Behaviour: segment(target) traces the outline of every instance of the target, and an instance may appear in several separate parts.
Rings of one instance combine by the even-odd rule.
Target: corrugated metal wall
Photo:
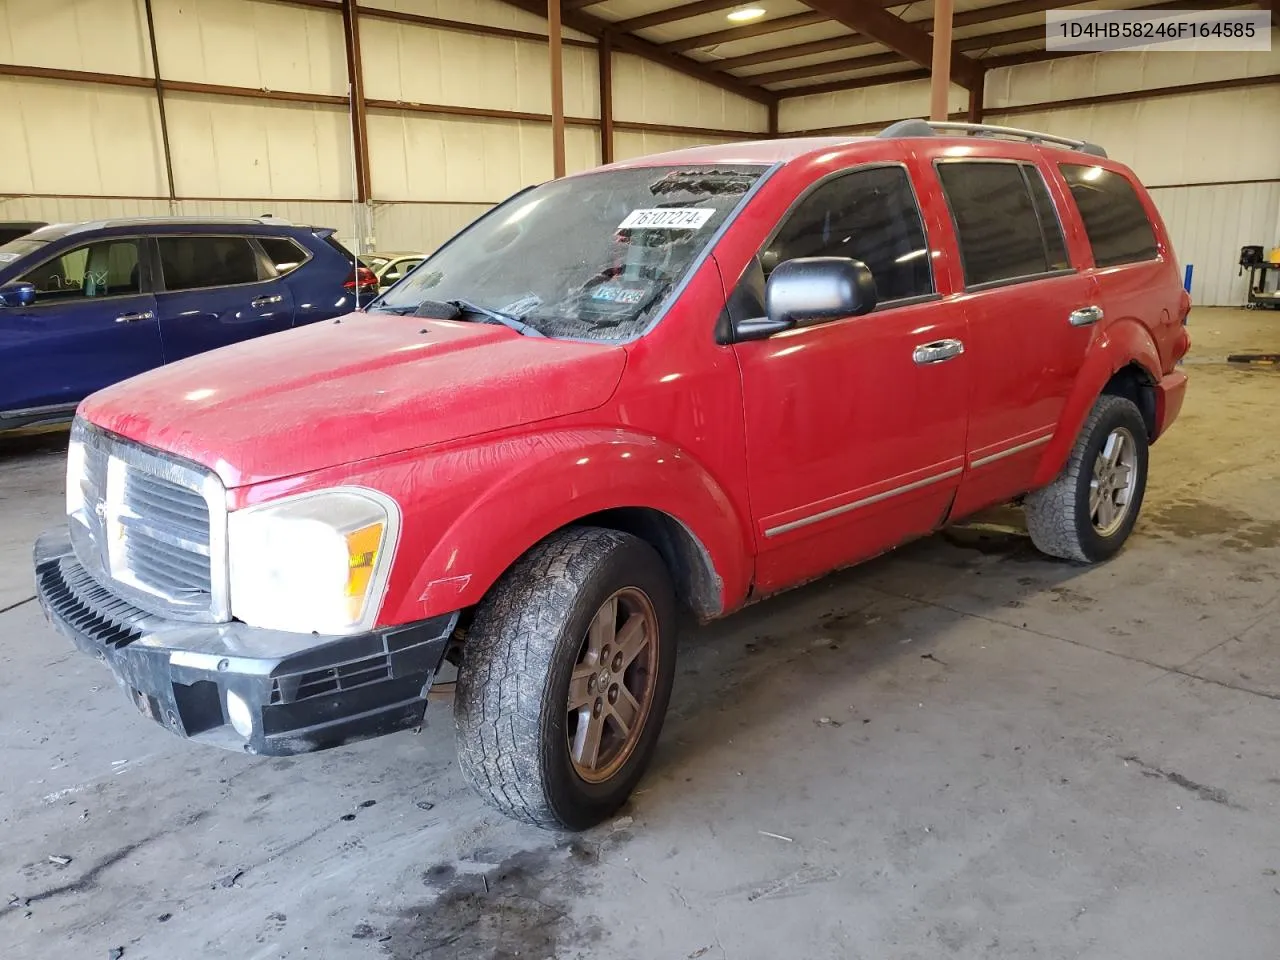
[[[929,116],[930,84],[928,80],[917,80],[786,99],[780,103],[779,127],[782,132],[813,130],[846,125],[857,125],[882,121],[886,123],[912,116]],[[952,85],[949,95],[949,112],[965,110],[968,100],[967,91]]]
[[[1280,230],[1276,221],[1280,213],[1280,182],[1153,188],[1151,194],[1173,238],[1180,263],[1193,265],[1192,299],[1199,305],[1241,305],[1247,302],[1247,275],[1241,276],[1237,265],[1240,246],[1259,243],[1269,248],[1280,243]]]
[[[739,131],[765,132],[768,126],[768,107],[691,78],[671,71],[662,66],[629,54],[616,54],[613,77],[615,120],[664,124],[679,124]]]
[[[550,125],[536,120],[496,119],[408,109],[369,108],[368,119],[372,202],[366,210],[341,202],[354,196],[353,157],[347,108],[171,91],[165,97],[175,191],[183,200],[170,204],[155,93],[146,87],[92,85],[58,80],[0,77],[0,129],[7,131],[0,175],[0,218],[71,220],[135,214],[274,214],[333,227],[346,239],[371,234],[383,248],[432,249],[493,203],[553,173]],[[161,73],[167,80],[346,97],[347,76],[341,17],[332,12],[263,0],[153,0]],[[366,16],[359,21],[367,100],[536,114],[550,113],[547,48],[542,40],[491,36]],[[151,78],[152,70],[142,0],[0,0],[0,62]],[[618,53],[614,66],[616,120],[764,132],[767,108],[639,58]],[[546,20],[494,0],[374,0],[371,7],[546,35]],[[564,48],[566,115],[593,121],[599,117],[597,51],[571,44]],[[706,136],[618,130],[615,149],[619,158],[705,142]],[[571,173],[600,163],[599,131],[595,126],[571,123],[566,130],[567,165]]]

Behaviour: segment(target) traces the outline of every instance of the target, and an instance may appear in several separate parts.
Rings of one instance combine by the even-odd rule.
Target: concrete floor
[[[687,635],[673,702],[655,766],[623,818],[577,839],[520,827],[491,814],[470,795],[454,764],[449,704],[432,705],[427,730],[293,760],[252,758],[190,746],[138,716],[104,670],[52,633],[30,601],[29,541],[61,515],[62,438],[9,443],[0,461],[0,666],[5,680],[0,705],[0,941],[8,958],[100,958],[123,946],[125,960],[187,958],[689,958],[1137,958],[1210,956],[1274,960],[1280,953],[1280,623],[1276,574],[1280,557],[1280,371],[1215,362],[1234,349],[1280,350],[1280,315],[1197,309],[1192,388],[1180,423],[1153,451],[1151,485],[1141,525],[1114,562],[1089,570],[1039,559],[1021,535],[981,527],[949,532]]]

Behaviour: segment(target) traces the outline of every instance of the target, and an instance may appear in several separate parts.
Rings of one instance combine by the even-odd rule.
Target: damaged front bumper
[[[457,613],[353,636],[320,636],[254,628],[242,623],[200,624],[163,619],[129,604],[99,584],[77,561],[66,531],[51,531],[38,539],[34,553],[37,593],[46,617],[83,651],[106,663],[139,710],[180,736],[237,751],[278,756],[305,753],[421,725],[428,692],[442,661],[457,621]]]

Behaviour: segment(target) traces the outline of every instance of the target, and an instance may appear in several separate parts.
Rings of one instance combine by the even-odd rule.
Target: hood
[[[183,360],[100,391],[83,402],[80,414],[96,425],[135,441],[196,461],[215,471],[228,489],[589,410],[609,400],[625,367],[625,351],[619,346],[527,337],[498,325],[371,314],[350,314],[343,318],[264,337]]]

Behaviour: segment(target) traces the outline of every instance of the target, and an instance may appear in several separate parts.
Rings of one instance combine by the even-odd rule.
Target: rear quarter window
[[[301,266],[311,255],[291,238],[256,237],[256,239],[273,265],[278,275],[284,276]]]
[[[1134,187],[1125,176],[1100,167],[1078,164],[1060,164],[1060,169],[1067,182],[1084,224],[1097,266],[1103,267],[1155,259],[1158,253],[1154,230]]]

